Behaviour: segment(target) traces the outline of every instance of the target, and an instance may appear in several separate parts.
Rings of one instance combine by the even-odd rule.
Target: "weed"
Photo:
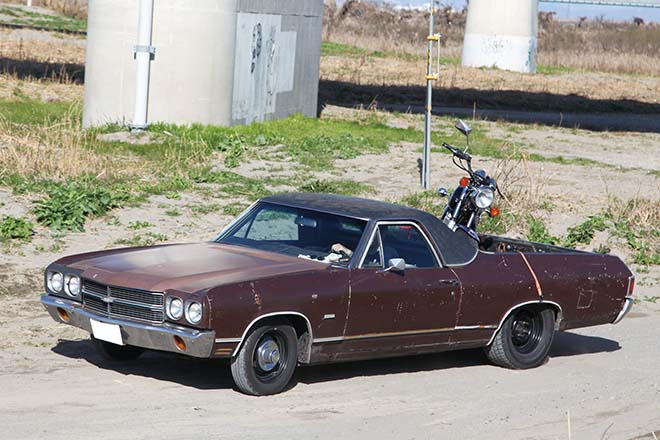
[[[345,179],[343,180],[330,181],[328,180],[316,180],[303,185],[298,190],[302,192],[319,193],[328,193],[352,196],[366,194],[371,194],[375,193],[374,188],[366,184],[351,180]]]
[[[23,218],[17,218],[9,216],[5,216],[0,223],[0,241],[15,240],[19,240],[26,241],[30,240],[34,233],[33,229],[35,225]]]
[[[155,226],[153,224],[147,221],[133,221],[135,222],[130,222],[128,225],[128,229],[135,230],[144,229]]]
[[[206,215],[211,213],[220,210],[220,205],[215,203],[211,203],[213,204],[203,205],[194,205],[188,206],[195,215]]]
[[[552,235],[548,232],[547,228],[543,222],[539,219],[535,217],[531,216],[528,219],[528,230],[527,239],[532,242],[548,244],[553,245],[557,245],[560,241],[560,239]]]
[[[158,233],[148,232],[141,235],[135,235],[129,239],[125,239],[117,240],[114,244],[132,247],[140,247],[151,246],[168,240],[168,236]]]
[[[172,217],[177,217],[181,216],[181,212],[180,210],[176,208],[172,208],[172,209],[167,210],[166,209],[165,214]]]
[[[596,231],[603,231],[607,229],[606,220],[604,216],[600,215],[594,215],[596,216],[591,216],[584,222],[568,229],[567,234],[563,241],[563,246],[571,248],[575,248],[579,244],[583,244],[587,245],[590,244],[594,237]]]
[[[126,187],[111,188],[101,185],[92,176],[81,179],[64,183],[57,183],[51,182],[45,185],[45,190],[47,197],[36,201],[34,209],[38,222],[55,230],[70,231],[83,231],[86,220],[91,217],[97,217],[105,214],[112,209],[123,206],[132,197]]]
[[[234,217],[238,216],[240,214],[248,208],[248,205],[240,203],[233,203],[231,204],[225,205],[223,208],[223,213],[226,215]]]

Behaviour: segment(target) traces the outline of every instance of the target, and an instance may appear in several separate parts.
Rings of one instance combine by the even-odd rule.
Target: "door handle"
[[[459,285],[459,281],[455,279],[444,279],[439,281],[442,284],[454,286],[458,286]]]

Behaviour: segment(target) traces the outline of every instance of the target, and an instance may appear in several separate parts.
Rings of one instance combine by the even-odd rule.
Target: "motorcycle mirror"
[[[472,129],[469,125],[462,120],[459,119],[455,124],[455,128],[461,132],[461,133],[467,137],[469,137],[470,133],[471,133]]]
[[[438,191],[439,196],[443,197],[447,197],[449,194],[447,189],[445,188],[439,188]]]

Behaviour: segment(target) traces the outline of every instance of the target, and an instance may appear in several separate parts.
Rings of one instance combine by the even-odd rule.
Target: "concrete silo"
[[[462,58],[463,66],[482,67],[497,67],[503,69],[524,72],[536,72],[538,17],[538,0],[469,0],[468,13]]]
[[[323,5],[323,0],[155,0],[153,12],[153,46],[148,107],[150,122],[193,123],[232,125],[280,118],[295,113],[316,116],[318,88]],[[135,0],[89,0],[89,12],[83,124],[87,127],[101,125],[111,122],[132,123],[136,104],[136,58],[150,49],[137,45],[140,2]]]

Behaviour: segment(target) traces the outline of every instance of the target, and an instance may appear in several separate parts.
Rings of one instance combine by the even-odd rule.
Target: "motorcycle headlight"
[[[187,304],[186,311],[186,320],[195,325],[200,323],[202,319],[203,311],[202,305],[199,302],[192,301]]]
[[[474,196],[474,202],[476,206],[480,209],[486,209],[493,205],[494,199],[494,192],[491,188],[487,187],[481,187],[476,190],[476,194]]]
[[[183,302],[180,298],[174,297],[168,297],[166,304],[166,311],[169,317],[174,320],[179,320],[183,315],[184,310],[184,306]]]
[[[80,279],[78,276],[67,274],[65,277],[64,287],[65,291],[69,296],[74,297],[78,297],[80,293],[81,283]]]
[[[53,292],[58,293],[62,291],[64,280],[62,273],[53,271],[49,271],[47,275],[47,287]]]

